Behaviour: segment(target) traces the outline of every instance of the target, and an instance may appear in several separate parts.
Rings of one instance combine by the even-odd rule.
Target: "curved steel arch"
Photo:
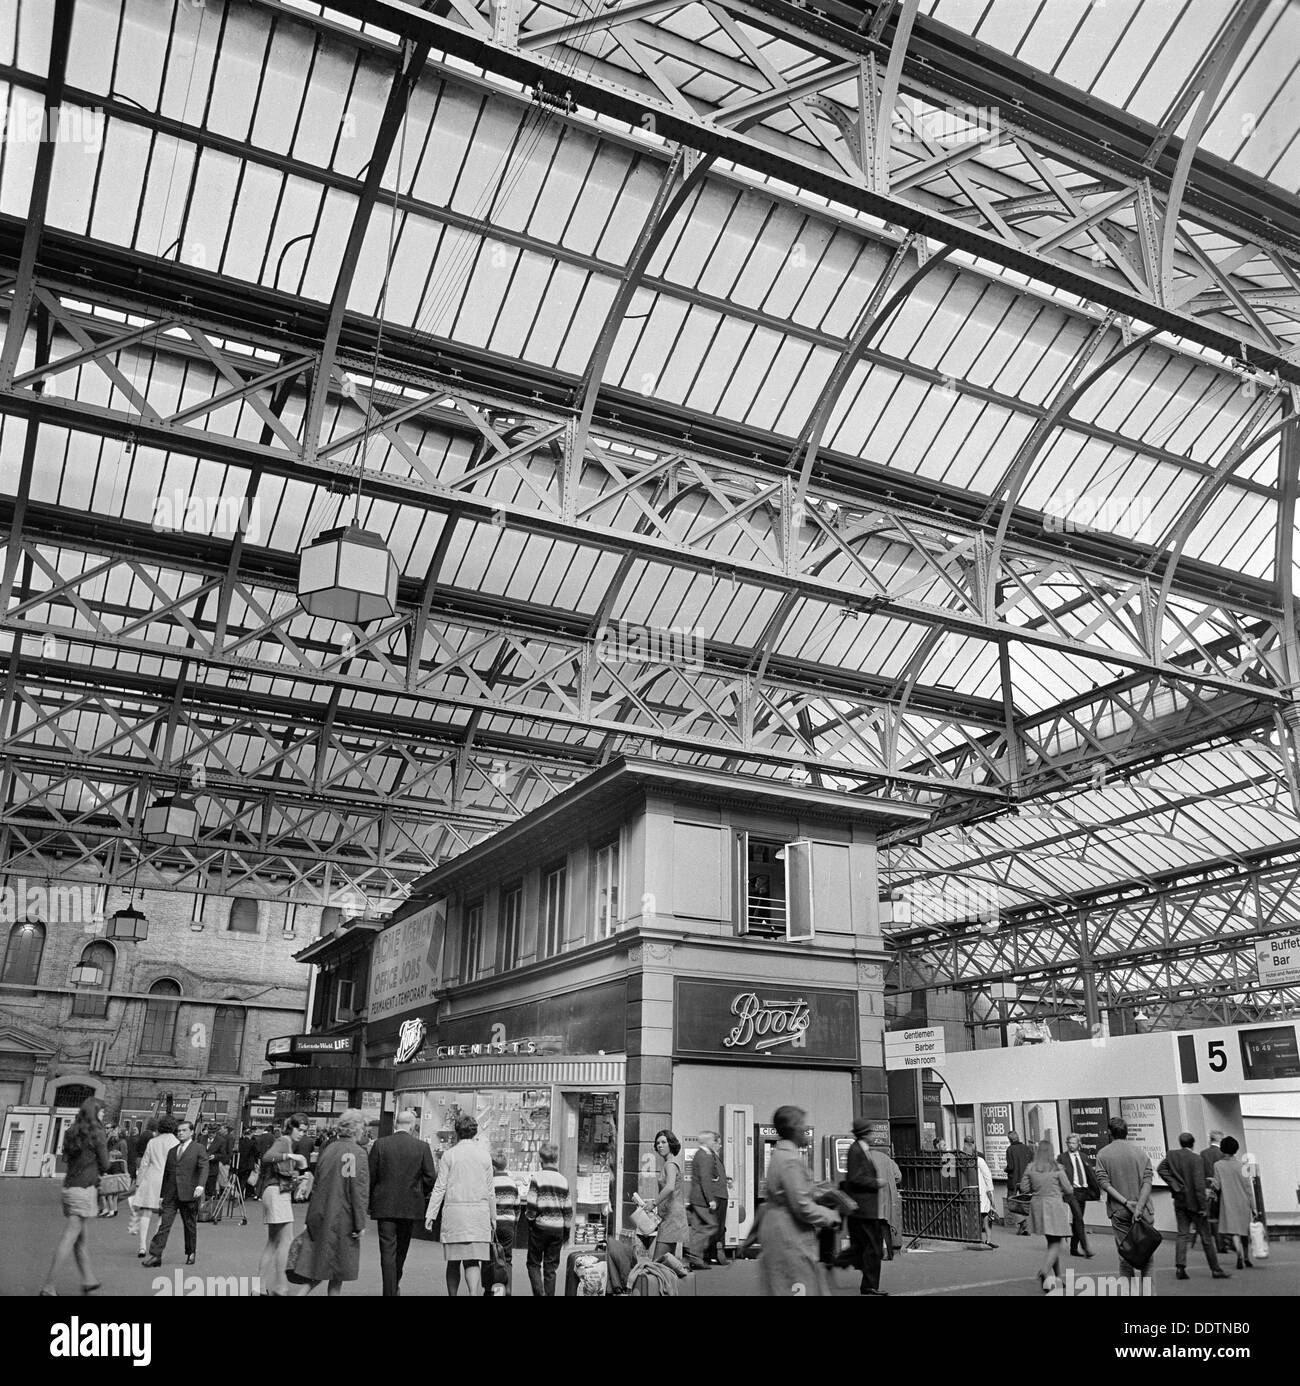
[[[1115,314],[1108,314],[1077,356],[1069,375],[1060,388],[1048,412],[1038,422],[1017,453],[990,501],[989,512],[996,503],[997,494],[1005,492],[998,527],[989,558],[989,571],[994,574],[999,572],[1006,536],[1031,468],[1052,432],[1074,403],[1118,362],[1126,356],[1142,349],[1159,334],[1159,329],[1152,328],[1127,342],[1081,379],[1080,375],[1113,326]],[[989,583],[984,594],[986,613],[991,607],[995,584]]]

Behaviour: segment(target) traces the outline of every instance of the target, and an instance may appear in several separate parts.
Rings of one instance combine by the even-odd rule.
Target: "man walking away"
[[[887,1293],[880,1290],[880,1272],[887,1226],[882,1192],[887,1182],[872,1155],[868,1141],[873,1124],[865,1119],[856,1119],[852,1126],[855,1141],[848,1151],[846,1177],[841,1184],[841,1189],[855,1201],[856,1209],[847,1217],[853,1263],[862,1269],[860,1294],[881,1298]]]
[[[1207,1189],[1211,1188],[1214,1166],[1225,1157],[1220,1145],[1224,1134],[1221,1130],[1210,1131],[1210,1144],[1200,1153]],[[1210,1216],[1208,1222],[1218,1253],[1223,1254],[1228,1253],[1233,1249],[1219,1233],[1217,1216]]]
[[[400,1296],[400,1285],[414,1225],[424,1217],[425,1207],[436,1180],[436,1170],[431,1147],[414,1135],[418,1117],[412,1109],[403,1109],[396,1118],[394,1134],[376,1140],[368,1153],[370,1179],[369,1196],[369,1214],[378,1224],[383,1297]]]
[[[717,1132],[706,1131],[701,1134],[701,1144],[693,1158],[688,1203],[688,1217],[693,1233],[688,1261],[695,1268],[710,1264],[724,1266],[729,1264],[723,1245],[728,1197],[728,1185],[721,1154],[721,1138]]]
[[[1150,1206],[1154,1171],[1146,1153],[1129,1142],[1126,1121],[1114,1116],[1108,1122],[1111,1141],[1097,1153],[1096,1167],[1098,1184],[1108,1200],[1108,1209],[1118,1249],[1136,1219],[1154,1222],[1154,1211]],[[1137,1272],[1120,1256],[1121,1273],[1128,1279]]]
[[[1024,1173],[1034,1158],[1034,1153],[1028,1144],[1022,1142],[1018,1133],[1014,1130],[1009,1133],[1009,1142],[1005,1157],[1008,1197],[1017,1196]],[[1029,1235],[1025,1219],[1020,1217],[1017,1235],[1025,1236]],[[1010,1228],[1010,1218],[1015,1215],[1004,1214],[1004,1220]]]
[[[1228,1273],[1220,1267],[1208,1224],[1208,1193],[1203,1158],[1194,1151],[1195,1138],[1189,1131],[1179,1135],[1179,1149],[1170,1149],[1156,1171],[1171,1190],[1177,1226],[1176,1257],[1176,1275],[1179,1280],[1190,1279],[1186,1266],[1188,1245],[1200,1237],[1213,1278],[1219,1279],[1230,1278]]]
[[[181,1216],[187,1265],[194,1265],[197,1245],[197,1215],[199,1203],[203,1197],[209,1162],[207,1153],[194,1138],[194,1130],[191,1121],[181,1121],[177,1128],[178,1143],[168,1151],[163,1173],[161,1218],[160,1225],[149,1245],[149,1255],[141,1263],[144,1267],[155,1268],[161,1265],[161,1256],[178,1212]]]
[[[1071,1132],[1067,1138],[1067,1149],[1058,1156],[1058,1162],[1064,1171],[1072,1187],[1072,1196],[1067,1201],[1071,1214],[1071,1237],[1070,1254],[1090,1259],[1095,1255],[1088,1246],[1085,1221],[1086,1203],[1100,1199],[1100,1191],[1090,1159],[1082,1149],[1080,1136]]]

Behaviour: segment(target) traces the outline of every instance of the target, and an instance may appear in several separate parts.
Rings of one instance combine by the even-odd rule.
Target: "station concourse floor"
[[[90,1229],[92,1266],[102,1285],[98,1297],[159,1294],[155,1281],[161,1278],[174,1288],[178,1270],[182,1277],[255,1277],[265,1237],[259,1204],[249,1203],[249,1223],[199,1224],[196,1265],[184,1267],[182,1226],[175,1222],[161,1269],[145,1269],[136,1258],[138,1240],[127,1233],[128,1215],[124,1203],[117,1218],[97,1220]],[[995,1227],[996,1252],[933,1242],[884,1264],[881,1288],[896,1296],[1042,1296],[1036,1277],[1043,1247],[1040,1237],[1014,1237]],[[0,1224],[5,1230],[0,1257],[0,1296],[37,1295],[63,1227],[59,1180],[6,1178],[0,1181]],[[1235,1271],[1233,1258],[1224,1258],[1232,1279],[1212,1281],[1202,1251],[1193,1247],[1188,1259],[1189,1281],[1175,1279],[1173,1237],[1168,1236],[1154,1259],[1154,1297],[1170,1300],[1183,1296],[1212,1298],[1295,1296],[1300,1292],[1300,1240],[1272,1241],[1270,1258],[1252,1270]],[[443,1251],[435,1242],[412,1241],[402,1284],[403,1296],[446,1297]],[[694,1278],[698,1297],[756,1295],[759,1289],[756,1263],[736,1260],[731,1266],[697,1273]],[[1063,1257],[1063,1267],[1082,1275],[1113,1276],[1119,1271],[1113,1240],[1107,1230],[1090,1230],[1094,1259]],[[362,1242],[360,1279],[344,1285],[343,1296],[379,1296],[381,1287],[377,1236],[372,1222]],[[861,1275],[856,1270],[832,1271],[834,1294],[856,1296]],[[75,1269],[69,1261],[56,1282],[59,1295],[80,1298]],[[530,1295],[522,1250],[515,1253],[513,1293]],[[300,1230],[304,1208],[295,1209]],[[324,1298],[323,1286],[313,1296]]]

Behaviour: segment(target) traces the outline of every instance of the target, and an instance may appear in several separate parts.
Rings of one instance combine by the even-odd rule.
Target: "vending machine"
[[[847,1176],[847,1155],[855,1139],[850,1135],[834,1135],[825,1137],[823,1143],[823,1157],[821,1177],[828,1180],[837,1187]]]
[[[774,1125],[758,1124],[753,1127],[756,1151],[754,1193],[756,1202],[762,1200],[771,1152],[779,1138]],[[802,1149],[801,1154],[812,1176],[817,1178],[813,1152],[816,1148],[815,1128],[809,1126],[808,1130],[808,1144]]]
[[[752,1105],[728,1104],[722,1108],[722,1123],[723,1159],[728,1178],[728,1201],[725,1227],[724,1246],[738,1246],[748,1234],[754,1219],[756,1176],[754,1112]]]

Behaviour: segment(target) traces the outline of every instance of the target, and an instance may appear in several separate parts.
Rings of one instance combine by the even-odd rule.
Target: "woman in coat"
[[[430,1230],[441,1212],[440,1240],[446,1249],[446,1280],[449,1296],[458,1295],[463,1268],[467,1293],[473,1298],[482,1294],[481,1263],[492,1260],[496,1221],[494,1174],[490,1150],[476,1140],[478,1125],[473,1117],[462,1115],[455,1122],[456,1144],[444,1154],[439,1164],[437,1180],[426,1209],[426,1228]]]
[[[130,1202],[135,1213],[128,1227],[129,1232],[136,1231],[139,1235],[138,1259],[145,1259],[148,1254],[150,1219],[161,1211],[163,1178],[168,1152],[179,1143],[176,1135],[177,1121],[173,1116],[163,1116],[158,1123],[158,1134],[151,1139],[146,1147],[137,1172],[137,1188]]]
[[[1029,1232],[1045,1235],[1046,1243],[1043,1265],[1038,1275],[1042,1289],[1048,1293],[1056,1288],[1056,1277],[1061,1275],[1061,1240],[1071,1233],[1071,1215],[1067,1200],[1073,1196],[1072,1186],[1055,1158],[1050,1141],[1040,1140],[1037,1145],[1035,1159],[1026,1169],[1019,1184],[1019,1192],[1031,1198]]]
[[[824,1270],[819,1261],[817,1229],[839,1225],[839,1213],[815,1203],[814,1181],[799,1151],[810,1142],[804,1110],[786,1105],[777,1110],[772,1120],[779,1138],[770,1155],[765,1188],[766,1201],[763,1207],[759,1266],[762,1294],[776,1296],[829,1294]]]
[[[1251,1222],[1256,1217],[1254,1189],[1238,1156],[1240,1147],[1235,1138],[1227,1136],[1219,1144],[1224,1156],[1213,1166],[1212,1185],[1219,1196],[1218,1230],[1220,1236],[1234,1239],[1237,1245],[1237,1268],[1253,1267],[1249,1254],[1249,1235]]]
[[[360,1242],[368,1217],[369,1177],[367,1158],[358,1141],[365,1132],[365,1118],[358,1109],[345,1110],[338,1124],[339,1136],[323,1150],[318,1160],[306,1215],[305,1236],[290,1278],[302,1285],[297,1294],[306,1295],[323,1281],[328,1281],[328,1296],[340,1295],[343,1283],[360,1278]],[[296,1156],[305,1164],[306,1156]]]
[[[665,1129],[655,1133],[654,1148],[661,1162],[659,1177],[659,1190],[653,1205],[661,1218],[651,1253],[653,1260],[666,1253],[680,1256],[682,1247],[689,1237],[685,1198],[686,1190],[684,1172],[680,1157],[681,1143],[672,1131]]]

